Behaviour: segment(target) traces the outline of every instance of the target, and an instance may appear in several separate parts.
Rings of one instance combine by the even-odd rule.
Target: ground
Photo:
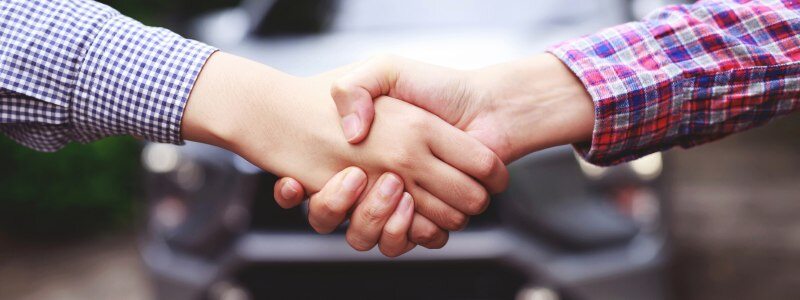
[[[122,232],[109,237],[100,237],[49,245],[29,242],[23,243],[6,241],[0,248],[0,299],[33,300],[70,300],[103,299],[137,300],[150,298],[150,287],[137,253],[134,234]]]

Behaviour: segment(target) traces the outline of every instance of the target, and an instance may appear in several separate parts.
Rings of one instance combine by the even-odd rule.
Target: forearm
[[[476,84],[479,88],[489,91],[488,97],[492,99],[492,109],[499,115],[503,116],[502,126],[507,127],[501,132],[508,132],[510,156],[515,159],[535,151],[559,145],[590,141],[594,122],[594,107],[591,99],[584,87],[569,69],[555,57],[549,54],[541,54],[529,58],[493,66],[475,71]]]
[[[210,144],[231,150],[236,147],[236,137],[249,133],[254,128],[242,117],[244,111],[258,108],[264,105],[275,108],[264,110],[263,120],[279,120],[279,104],[288,82],[292,80],[290,76],[261,64],[222,52],[217,52],[210,57],[200,74],[187,102],[181,126],[182,137],[187,140]],[[279,129],[277,124],[267,121],[272,127],[259,129],[259,134],[265,139],[276,138],[275,132]],[[262,102],[256,105],[255,101]]]
[[[238,154],[266,171],[281,176],[298,176],[310,192],[315,192],[336,172],[349,166],[347,159],[352,159],[352,149],[338,131],[335,107],[328,93],[331,81],[337,73],[308,78],[294,77],[259,63],[218,51],[209,59],[200,74],[187,103],[181,127],[183,139],[219,146]]]

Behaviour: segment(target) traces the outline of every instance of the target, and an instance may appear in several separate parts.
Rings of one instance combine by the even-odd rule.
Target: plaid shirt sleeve
[[[122,15],[110,7],[88,0],[4,0],[0,5],[0,131],[23,145],[42,151],[55,151],[72,141],[87,142],[114,135],[137,135],[156,142],[181,143],[180,124],[184,106],[195,80],[206,60],[216,50],[201,43],[183,38],[165,29],[148,27]]]
[[[690,5],[670,6],[650,14],[645,20],[616,26],[591,35],[562,43],[549,49],[573,71],[586,87],[595,104],[595,125],[591,143],[575,145],[577,150],[590,162],[601,165],[608,165],[630,160],[675,146],[689,147],[718,139],[730,134],[765,124],[773,118],[800,109],[800,2],[793,0],[778,1],[717,0],[700,2]]]

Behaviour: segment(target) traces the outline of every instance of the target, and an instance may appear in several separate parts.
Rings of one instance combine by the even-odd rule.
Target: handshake
[[[211,56],[199,76],[186,106],[181,127],[183,138],[214,145],[233,151],[266,171],[284,177],[275,184],[275,199],[284,209],[298,205],[309,195],[309,222],[318,233],[330,233],[348,218],[347,241],[355,250],[366,251],[377,245],[385,256],[396,257],[418,246],[440,248],[446,244],[449,232],[463,229],[471,216],[479,214],[489,205],[490,194],[504,191],[509,177],[505,165],[531,152],[558,145],[590,141],[594,122],[594,105],[580,81],[554,55],[542,54],[523,60],[467,71],[455,70],[396,57],[380,57],[309,78],[293,77],[260,64],[218,51]]]

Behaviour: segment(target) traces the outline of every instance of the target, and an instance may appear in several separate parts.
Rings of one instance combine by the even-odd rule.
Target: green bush
[[[100,0],[99,2],[104,3],[118,10],[124,14],[145,24],[152,26],[166,26],[179,32],[185,28],[185,21],[199,14],[226,7],[234,6],[238,4],[241,0],[171,0],[167,1],[161,0]]]
[[[41,153],[23,147],[2,136],[0,140],[0,207],[0,231],[17,236],[31,236],[50,235],[71,236],[89,234],[130,224],[133,220],[135,201],[139,201],[141,194],[139,164],[140,143],[132,138],[123,137],[111,138],[86,145],[72,144],[56,153]]]

